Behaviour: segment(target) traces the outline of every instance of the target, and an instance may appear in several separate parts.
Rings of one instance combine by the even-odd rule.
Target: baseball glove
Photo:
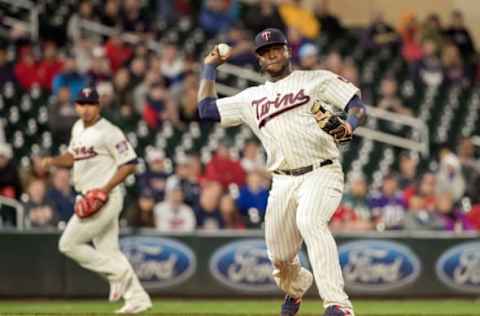
[[[327,133],[334,137],[335,142],[341,144],[351,141],[352,137],[352,130],[349,124],[342,119],[339,115],[334,114],[323,107],[319,102],[315,102],[312,107],[311,111],[314,115],[316,120],[319,127]]]
[[[95,189],[87,192],[84,196],[77,200],[75,207],[75,214],[81,219],[89,217],[93,215],[99,211],[108,201],[108,194],[100,189]]]

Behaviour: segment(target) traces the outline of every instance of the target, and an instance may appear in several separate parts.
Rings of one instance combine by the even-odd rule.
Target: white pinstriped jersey
[[[234,96],[216,100],[221,119],[221,125],[225,127],[238,125],[244,123],[248,125],[262,142],[268,156],[267,167],[270,172],[278,169],[294,169],[310,165],[326,159],[333,159],[338,158],[339,152],[333,137],[319,128],[311,110],[313,103],[318,101],[325,107],[332,110],[343,110],[351,98],[355,95],[360,95],[359,89],[334,73],[323,70],[316,71],[294,71],[286,77],[276,82],[268,81],[264,84],[247,89]]]
[[[83,121],[79,120],[75,123],[72,129],[71,138],[68,150],[74,157],[73,176],[73,182],[76,190],[84,193],[89,190],[102,187],[113,177],[119,166],[137,158],[135,151],[121,130],[104,118],[102,118],[92,126],[85,128]]]

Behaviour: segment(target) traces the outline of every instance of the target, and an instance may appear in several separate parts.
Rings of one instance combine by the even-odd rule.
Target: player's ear
[[[289,59],[291,59],[293,55],[293,51],[292,51],[291,47],[287,46],[285,46],[285,57]]]

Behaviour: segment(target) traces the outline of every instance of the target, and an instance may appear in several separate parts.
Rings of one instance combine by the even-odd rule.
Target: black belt
[[[298,176],[312,171],[317,168],[332,164],[333,162],[332,160],[328,159],[323,161],[318,165],[310,165],[308,166],[295,169],[285,170],[276,170],[272,173],[280,175]]]

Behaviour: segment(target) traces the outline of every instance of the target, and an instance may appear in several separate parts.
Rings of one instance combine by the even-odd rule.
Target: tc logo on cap
[[[90,88],[84,88],[83,90],[83,94],[88,98],[90,95],[92,91]]]
[[[262,37],[267,41],[269,40],[271,36],[271,32],[270,31],[266,31],[262,33]]]

